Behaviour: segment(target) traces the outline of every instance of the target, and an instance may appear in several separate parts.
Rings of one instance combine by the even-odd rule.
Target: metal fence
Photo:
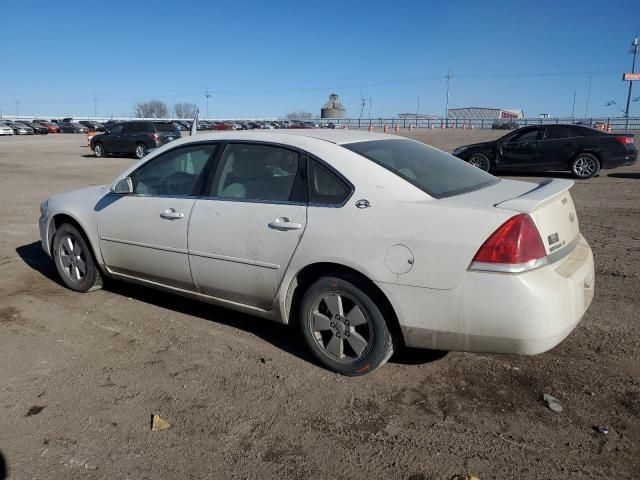
[[[509,123],[515,124],[518,128],[531,125],[562,124],[574,124],[578,123],[590,126],[595,126],[599,123],[605,123],[614,131],[632,130],[636,131],[640,130],[640,117],[594,117],[590,118],[534,118],[512,119],[471,119],[421,118],[415,119],[409,118],[335,119],[323,119],[322,122],[329,122],[342,125],[347,128],[366,128],[370,127],[378,129],[386,127],[390,129],[399,128],[442,129],[491,129],[500,124]]]

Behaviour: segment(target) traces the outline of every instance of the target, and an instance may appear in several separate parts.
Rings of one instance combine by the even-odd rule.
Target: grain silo
[[[339,98],[337,94],[330,94],[329,100],[321,109],[321,118],[325,119],[346,118],[346,110],[344,106],[340,103]]]

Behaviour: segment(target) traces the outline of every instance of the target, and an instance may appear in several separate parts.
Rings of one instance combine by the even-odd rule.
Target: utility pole
[[[418,96],[417,98],[417,102],[416,117],[415,122],[416,128],[418,125],[418,120],[420,105],[420,96]]]
[[[371,111],[372,101],[372,97],[369,97],[369,110],[368,114],[369,118],[369,125],[371,125]]]
[[[94,96],[93,100],[94,104],[94,118],[97,117],[97,106],[98,100],[97,96]]]
[[[360,105],[360,113],[359,117],[358,128],[362,127],[361,126],[361,121],[363,114],[364,108],[366,104],[366,101],[363,95],[363,91],[364,87],[361,88]]]
[[[450,92],[450,81],[452,77],[450,68],[446,77],[446,96],[445,113],[445,117],[447,120],[447,127],[448,125],[448,113],[449,107],[448,109],[449,104]]]
[[[206,104],[206,114],[208,120],[209,118],[209,99],[211,96],[211,95],[207,86],[206,92],[205,90]]]
[[[575,117],[575,107],[576,95],[576,91],[574,91],[573,98],[572,110],[571,117],[573,120]]]
[[[585,119],[587,118],[589,105],[591,88],[592,82],[592,76],[589,76],[589,84],[586,103],[585,109],[585,113],[584,117]]]
[[[19,107],[22,102],[21,103],[17,97],[15,102],[16,106],[16,120],[20,119],[19,118]]]
[[[630,53],[633,53],[632,68],[631,73],[635,73],[636,57],[637,57],[639,41],[636,32],[636,35],[632,42],[631,47]],[[626,104],[625,117],[626,118],[625,125],[625,131],[628,127],[629,117],[629,110],[632,92],[633,81],[630,80],[629,83],[628,96]]]

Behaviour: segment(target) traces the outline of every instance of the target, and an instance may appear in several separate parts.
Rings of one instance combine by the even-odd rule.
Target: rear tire
[[[467,162],[472,165],[477,167],[484,171],[489,172],[491,169],[491,161],[485,154],[479,153],[474,153],[468,158]]]
[[[589,179],[597,175],[600,169],[600,164],[598,160],[594,155],[587,153],[580,153],[573,159],[571,166],[571,172],[576,179]]]
[[[56,230],[53,242],[53,257],[59,276],[68,288],[84,293],[102,288],[103,282],[102,275],[96,263],[91,250],[83,236],[72,224],[64,223]]]
[[[385,363],[394,352],[394,339],[381,310],[366,287],[356,279],[348,279],[332,276],[322,277],[311,285],[303,295],[299,312],[299,326],[306,345],[319,363],[331,370],[347,376],[359,376],[369,373]]]
[[[138,143],[135,145],[134,154],[135,158],[140,159],[141,159],[146,155],[147,151],[146,146],[142,143]]]

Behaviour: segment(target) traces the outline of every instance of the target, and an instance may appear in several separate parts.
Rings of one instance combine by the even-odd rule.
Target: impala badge
[[[558,233],[554,233],[554,234],[548,236],[548,243],[550,246],[558,242],[559,241],[559,237]]]

